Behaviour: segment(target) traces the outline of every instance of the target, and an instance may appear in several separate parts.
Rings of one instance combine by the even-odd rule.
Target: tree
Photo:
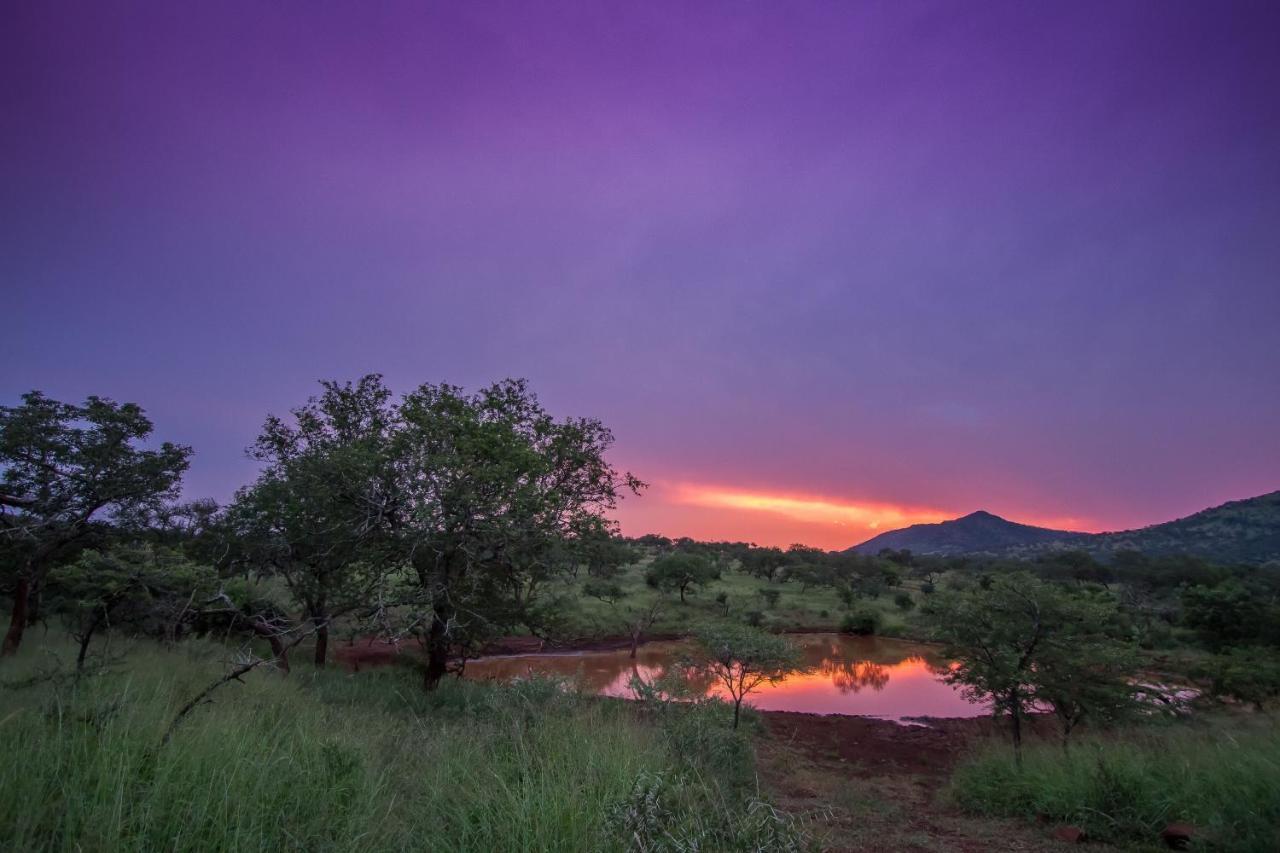
[[[1183,619],[1186,625],[1196,630],[1202,643],[1210,650],[1216,652],[1228,647],[1248,644],[1258,636],[1261,627],[1266,624],[1268,616],[1268,603],[1266,599],[1235,579],[1214,585],[1197,585],[1186,588],[1182,595]]]
[[[1274,649],[1258,647],[1239,647],[1226,650],[1215,659],[1213,669],[1213,690],[1216,695],[1225,695],[1253,705],[1257,711],[1262,712],[1266,702],[1280,697],[1280,663],[1277,659]]]
[[[778,580],[783,570],[788,564],[788,559],[786,555],[779,547],[766,547],[764,548],[751,548],[746,551],[741,558],[741,569],[747,573],[772,583]]]
[[[635,659],[644,634],[656,623],[667,603],[665,596],[660,595],[651,600],[647,605],[639,603],[623,604],[626,595],[618,584],[608,581],[592,580],[583,585],[583,593],[607,604],[624,619],[630,639],[630,658]]]
[[[617,535],[602,519],[598,531],[585,533],[581,538],[581,545],[578,551],[590,577],[605,580],[615,577],[625,568],[639,560],[635,549]]]
[[[322,668],[326,663],[330,620],[368,603],[383,571],[391,560],[389,526],[396,491],[393,462],[389,450],[398,417],[379,375],[367,375],[355,383],[323,382],[323,393],[292,412],[292,424],[276,416],[269,417],[250,454],[266,464],[256,483],[238,493],[229,516],[249,564],[279,576],[304,610],[304,617],[315,626],[314,665]]]
[[[688,674],[710,678],[724,687],[731,697],[734,709],[732,728],[737,729],[740,721],[740,710],[745,697],[762,685],[778,683],[787,675],[802,669],[800,653],[784,638],[739,624],[725,624],[702,629],[697,635],[697,652],[681,663]]]
[[[71,622],[71,632],[78,643],[77,670],[83,669],[92,638],[104,629],[124,626],[168,637],[178,636],[182,623],[195,617],[201,597],[212,591],[213,573],[206,567],[192,563],[172,551],[137,545],[115,547],[106,551],[86,550],[75,562],[56,568],[50,575],[50,581],[60,612]]]
[[[174,500],[191,453],[190,448],[166,442],[152,451],[137,446],[151,436],[153,426],[140,407],[133,403],[120,404],[96,396],[79,405],[57,402],[35,390],[23,396],[21,406],[0,408],[0,534],[13,602],[9,627],[0,654],[13,654],[18,648],[31,615],[30,604],[51,568],[83,547],[98,523]]]
[[[447,671],[452,646],[491,626],[523,624],[531,630],[539,630],[548,612],[539,600],[548,580],[568,572],[580,560],[579,545],[600,530],[605,515],[626,491],[638,492],[644,485],[630,474],[620,474],[604,459],[614,437],[600,421],[587,418],[555,419],[544,410],[523,380],[506,380],[469,395],[452,385],[424,385],[404,399],[394,452],[398,474],[397,510],[391,521],[404,559],[417,575],[428,657],[423,686],[431,690]]]
[[[1085,629],[1074,632],[1072,639],[1046,644],[1034,672],[1032,681],[1037,705],[1050,707],[1058,721],[1062,748],[1068,751],[1071,736],[1080,723],[1088,720],[1095,724],[1113,724],[1130,716],[1137,707],[1137,690],[1131,677],[1138,665],[1132,644],[1121,640],[1108,626],[1114,624],[1115,607],[1102,604],[1096,607],[1077,601],[1075,617]]]
[[[678,591],[681,603],[685,603],[686,595],[692,588],[704,586],[720,577],[720,570],[712,561],[701,555],[680,551],[655,559],[646,573],[646,583],[653,588],[666,591]]]
[[[938,637],[945,645],[945,653],[958,661],[944,678],[963,687],[969,697],[990,702],[994,715],[1008,717],[1015,755],[1021,761],[1021,719],[1040,701],[1053,702],[1067,738],[1077,721],[1090,711],[1100,714],[1110,707],[1125,671],[1127,650],[1115,634],[1118,618],[1114,603],[1101,597],[1076,594],[1022,571],[994,576],[987,588],[968,586],[935,594],[927,606],[936,624]]]

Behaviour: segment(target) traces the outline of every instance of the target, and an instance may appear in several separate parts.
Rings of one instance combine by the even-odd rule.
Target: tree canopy
[[[4,550],[4,570],[13,595],[11,619],[2,650],[6,654],[17,651],[31,615],[29,605],[51,567],[85,545],[97,522],[122,517],[173,500],[190,458],[191,448],[167,442],[152,450],[141,446],[151,435],[154,426],[139,406],[92,396],[79,405],[56,401],[35,390],[23,396],[21,406],[0,408],[0,545]]]

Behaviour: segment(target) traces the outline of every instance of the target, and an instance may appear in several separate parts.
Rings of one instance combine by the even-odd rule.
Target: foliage
[[[743,625],[727,623],[703,628],[697,634],[698,653],[684,662],[686,672],[712,679],[723,687],[730,695],[734,709],[733,728],[738,728],[742,703],[747,695],[762,685],[777,683],[787,675],[801,669],[801,658],[795,648],[784,638]]]
[[[426,686],[434,687],[445,674],[452,647],[474,640],[493,628],[521,624],[533,631],[544,627],[557,611],[541,595],[549,580],[569,572],[580,560],[574,549],[584,540],[595,543],[607,524],[603,517],[625,491],[637,492],[643,485],[629,474],[621,475],[603,458],[614,438],[600,421],[584,418],[555,419],[545,411],[523,381],[507,380],[468,395],[454,385],[424,385],[406,397],[399,411],[402,424],[395,438],[393,452],[401,475],[394,524],[402,555],[417,576],[427,636],[428,664],[424,673]]]
[[[845,614],[841,621],[840,630],[843,633],[866,636],[874,635],[878,632],[880,625],[880,616],[878,612],[868,608],[862,607]]]
[[[29,601],[55,563],[72,557],[95,529],[95,521],[125,519],[175,497],[180,480],[189,463],[190,448],[165,442],[152,451],[139,446],[151,436],[153,425],[139,406],[91,396],[81,405],[58,402],[34,390],[24,395],[20,406],[0,408],[0,563],[13,590],[13,611],[1,652],[9,655],[18,649],[29,617]]]
[[[50,576],[51,596],[57,610],[70,625],[71,632],[79,644],[76,668],[83,668],[91,640],[100,631],[125,628],[173,641],[181,636],[195,618],[201,602],[213,592],[216,580],[210,570],[168,550],[145,546],[116,546],[104,552],[89,550],[81,553],[76,561],[55,569]]]
[[[1062,724],[1064,746],[1074,726],[1087,715],[1103,720],[1117,716],[1133,699],[1125,676],[1132,671],[1131,646],[1120,637],[1120,623],[1114,601],[1109,597],[1073,591],[1021,571],[994,577],[986,590],[980,586],[939,593],[928,603],[928,614],[935,620],[938,639],[945,643],[945,653],[958,661],[945,677],[960,686],[975,700],[990,702],[994,715],[1008,717],[1016,755],[1021,755],[1021,719],[1039,702],[1052,704]]]
[[[686,595],[692,588],[704,586],[720,577],[720,570],[713,561],[702,555],[686,552],[676,552],[657,559],[652,563],[646,575],[646,583],[653,588],[665,591],[678,591],[681,603],[685,602]]]
[[[354,385],[323,382],[324,393],[293,411],[293,424],[271,415],[252,449],[253,456],[266,464],[255,485],[240,491],[227,519],[236,545],[246,566],[281,577],[316,629],[315,665],[325,666],[330,619],[369,603],[389,559],[385,521],[395,495],[394,468],[388,447],[396,426],[396,413],[390,403],[391,395],[377,375],[368,375]]]
[[[1239,647],[1226,650],[1223,654],[1216,656],[1211,666],[1212,687],[1215,694],[1227,696],[1252,705],[1259,711],[1263,711],[1266,702],[1280,698],[1280,659],[1274,649],[1257,647]]]
[[[1203,644],[1212,651],[1257,641],[1264,636],[1269,635],[1280,622],[1280,608],[1257,590],[1249,588],[1234,578],[1213,586],[1199,585],[1186,588],[1183,593],[1183,622],[1195,630]]]

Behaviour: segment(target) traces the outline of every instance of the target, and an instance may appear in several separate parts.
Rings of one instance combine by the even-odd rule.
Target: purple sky
[[[302,402],[318,379],[381,371],[398,391],[428,380],[475,385],[509,375],[527,376],[553,412],[601,416],[618,434],[615,460],[656,485],[620,515],[627,531],[849,545],[886,526],[983,508],[1020,519],[1102,530],[1157,521],[1280,486],[1280,3],[1009,3],[310,3],[62,3],[6,2],[0,18],[0,271],[6,320],[0,342],[0,400],[34,387],[68,399],[96,393],[143,403],[163,436],[196,446],[187,493],[225,498],[254,472],[243,454],[265,415]]]

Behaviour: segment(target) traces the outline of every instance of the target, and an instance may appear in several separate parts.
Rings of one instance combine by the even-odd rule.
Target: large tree
[[[266,464],[256,483],[238,493],[228,516],[246,565],[280,576],[315,628],[315,666],[326,664],[330,620],[370,602],[371,594],[390,558],[388,531],[395,493],[395,470],[389,453],[397,416],[390,394],[378,375],[369,375],[354,383],[323,382],[323,393],[292,412],[292,420],[271,416],[250,453]]]
[[[11,619],[0,654],[11,654],[19,648],[29,618],[31,601],[51,568],[83,547],[97,523],[140,512],[175,498],[182,476],[189,464],[190,448],[165,442],[152,450],[139,446],[152,435],[153,425],[140,407],[133,403],[118,404],[106,398],[90,397],[81,405],[59,402],[34,391],[23,396],[21,406],[0,407],[0,535],[6,584],[12,597]]]
[[[431,690],[446,672],[453,647],[481,629],[521,624],[536,629],[547,613],[540,607],[547,581],[581,560],[575,547],[586,538],[596,542],[604,517],[625,491],[636,491],[643,485],[629,474],[620,474],[604,459],[613,435],[598,420],[583,418],[556,419],[546,412],[522,380],[506,380],[471,394],[451,385],[424,385],[405,398],[400,410],[402,425],[397,436],[400,512],[393,524],[403,546],[403,555],[416,572],[423,610],[428,658],[423,684]]]

